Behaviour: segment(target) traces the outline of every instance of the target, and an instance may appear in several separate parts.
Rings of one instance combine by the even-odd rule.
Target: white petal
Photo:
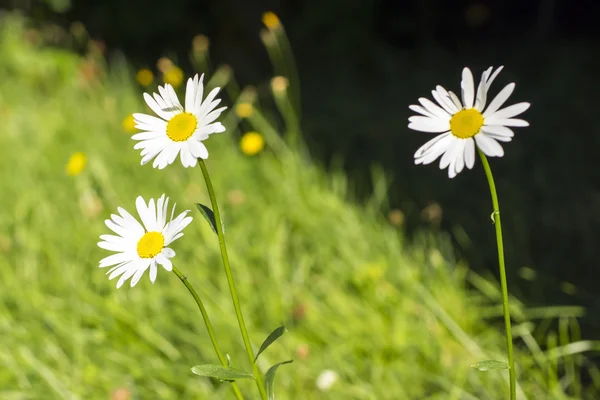
[[[168,123],[164,120],[150,115],[139,113],[134,113],[133,115],[135,123],[137,124],[141,124],[159,127],[164,127]]]
[[[160,132],[154,131],[144,131],[146,132],[141,132],[136,134],[131,137],[134,140],[141,141],[156,139],[165,135],[165,131],[158,131]]]
[[[195,109],[195,105],[196,93],[198,81],[198,75],[196,75],[192,78],[189,78],[187,82],[185,96],[185,108],[186,112],[190,112]]]
[[[156,224],[154,212],[154,200],[151,198],[147,206],[145,202],[141,196],[136,197],[136,208],[141,219],[145,227],[145,231],[153,231]]]
[[[204,140],[208,138],[210,134],[215,133],[220,133],[225,131],[225,127],[219,122],[216,122],[200,128],[196,130],[194,134],[194,138],[197,140]]]
[[[506,119],[514,117],[524,112],[530,107],[530,103],[523,102],[521,103],[515,104],[497,111],[492,115],[489,116],[496,119]]]
[[[164,255],[164,256],[168,258],[172,258],[176,255],[175,251],[170,248],[166,247],[160,252]]]
[[[161,107],[155,98],[146,93],[143,94],[144,99],[149,107],[160,117],[165,120],[169,120],[174,114],[173,112],[166,112],[161,109],[165,108],[166,107]]]
[[[457,151],[457,155],[456,156],[453,170],[454,170],[455,175],[457,175],[463,170],[465,163],[465,151],[466,145],[469,139],[464,139],[459,142],[460,144],[456,151]]]
[[[127,250],[128,248],[128,244],[126,243],[113,243],[104,241],[102,242],[98,242],[98,246],[106,250],[118,252],[123,252]]]
[[[420,148],[417,151],[414,156],[415,158],[415,164],[422,164],[426,165],[432,162],[436,159],[443,153],[446,151],[452,139],[449,132],[438,136],[428,142]]]
[[[462,72],[461,88],[462,90],[462,98],[464,106],[468,109],[473,107],[474,95],[475,95],[474,90],[474,83],[473,76],[469,68],[465,67]]]
[[[453,91],[448,91],[450,97],[453,102],[459,110],[463,108],[463,105],[457,95],[452,92]]]
[[[492,101],[482,115],[486,118],[494,114],[506,101],[512,93],[515,87],[515,83],[510,83],[501,90],[498,94]]]
[[[447,121],[421,116],[411,116],[409,119],[410,122],[408,126],[411,129],[424,132],[429,132],[438,133],[448,131],[450,127],[449,121]]]
[[[513,130],[509,128],[504,126],[496,125],[489,126],[484,124],[484,125],[481,129],[484,133],[488,134],[490,133],[503,136],[509,137],[513,137],[515,135],[514,134]]]
[[[482,111],[485,105],[487,97],[487,93],[486,84],[489,74],[491,73],[492,67],[490,67],[485,71],[483,72],[476,94],[475,103],[474,107],[479,111]]]
[[[494,80],[502,70],[504,66],[500,66],[492,75],[487,81],[486,86],[486,91],[488,91],[491,86],[491,85]]]
[[[196,96],[194,104],[194,108],[193,110],[191,109],[187,111],[193,113],[194,113],[198,110],[199,110],[202,104],[203,90],[204,89],[203,84],[204,74],[202,74],[199,79],[196,92]]]
[[[136,268],[129,268],[128,270],[123,273],[116,285],[117,289],[121,287],[124,283],[127,280],[132,277],[137,270]]]
[[[504,152],[502,147],[497,141],[483,133],[479,133],[474,137],[478,147],[481,149],[484,154],[490,157],[500,157],[504,155]]]
[[[452,114],[456,112],[455,107],[451,100],[442,97],[436,90],[432,90],[432,95],[438,104],[441,105],[444,110],[451,115]]]
[[[130,286],[133,287],[137,284],[142,277],[144,273],[152,263],[152,261],[145,259],[143,264],[141,263],[137,266],[137,270],[133,276],[130,283]]]
[[[221,88],[217,87],[211,91],[201,105],[196,104],[196,109],[193,113],[200,120],[213,109],[220,101],[215,102],[213,101]]]
[[[486,118],[485,121],[486,125],[492,126],[499,125],[504,126],[521,127],[525,127],[530,125],[527,121],[520,119],[502,119],[490,118]]]
[[[157,276],[157,267],[156,262],[152,262],[150,266],[150,271],[149,276],[152,283],[154,284]]]
[[[160,152],[156,158],[153,163],[153,167],[160,170],[164,169],[167,165],[171,164],[177,156],[180,146],[176,143],[172,143],[167,146]]]
[[[130,261],[133,257],[132,254],[128,253],[117,253],[104,258],[100,262],[100,263],[99,267],[102,268],[118,264],[126,261]]]
[[[421,106],[417,105],[410,105],[409,108],[410,109],[413,111],[428,117],[435,118],[434,114],[431,113]]]
[[[459,145],[458,141],[461,140],[451,135],[451,140],[448,145],[446,152],[445,152],[440,160],[440,164],[439,165],[440,169],[444,169],[448,167],[455,156],[456,149]]]
[[[474,165],[475,161],[475,143],[473,139],[469,137],[465,146],[465,164],[467,168],[472,169]]]
[[[191,140],[187,142],[189,149],[193,157],[198,158],[207,159],[208,157],[208,151],[206,147],[202,142],[194,140]]]
[[[510,128],[503,126],[497,125],[489,126],[485,125],[481,128],[481,132],[485,133],[486,135],[499,141],[506,142],[510,142],[514,136],[514,132]]]
[[[457,112],[461,109],[462,109],[462,103],[461,105],[459,100],[457,105],[455,101],[453,100],[449,92],[445,90],[446,89],[439,85],[435,87],[437,91],[444,101],[445,101],[452,111],[451,110],[451,114],[453,114]]]
[[[124,273],[130,269],[135,262],[133,261],[129,261],[120,264],[107,272],[107,275],[109,275],[108,279],[111,280]]]
[[[158,264],[162,265],[164,269],[168,271],[172,271],[172,264],[171,260],[167,258],[163,255],[162,254],[158,254],[155,259]]]
[[[418,100],[424,108],[433,114],[441,119],[445,119],[449,120],[452,116],[439,106],[434,103],[428,99],[424,98],[419,98]]]

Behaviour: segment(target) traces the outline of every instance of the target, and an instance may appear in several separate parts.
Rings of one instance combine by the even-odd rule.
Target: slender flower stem
[[[216,353],[222,365],[227,366],[227,361],[220,350],[217,341],[213,328],[205,308],[199,296],[193,287],[189,282],[185,276],[173,265],[173,271],[177,277],[181,280],[191,294],[195,300],[199,308],[203,318],[213,346]],[[236,383],[232,381],[231,385],[237,399],[239,400],[243,400],[243,397]]]
[[[197,159],[203,174],[209,194],[216,223],[216,227],[225,271],[236,315],[249,361],[252,366],[255,379],[258,388],[262,399],[266,400],[267,396],[264,385],[262,376],[257,366],[254,361],[254,355],[242,313],[234,282],[227,252],[223,228],[217,201],[210,177],[206,165],[202,159]]]
[[[493,218],[496,230],[497,245],[503,304],[503,308],[506,336],[508,357],[509,369],[510,391],[510,400],[516,400],[516,384],[511,327],[511,320],[510,315],[508,289],[505,265],[501,224],[499,204],[493,176],[487,159],[482,151],[478,149],[479,154],[484,168],[489,185],[493,207]]]

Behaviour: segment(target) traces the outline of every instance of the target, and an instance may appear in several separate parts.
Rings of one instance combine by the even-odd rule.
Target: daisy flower
[[[465,166],[470,169],[475,165],[475,145],[486,155],[492,157],[500,157],[505,154],[499,142],[510,142],[515,134],[510,127],[522,127],[530,125],[527,121],[513,118],[528,109],[531,104],[523,102],[500,109],[514,90],[515,84],[511,83],[504,87],[486,107],[489,88],[503,67],[494,70],[491,66],[483,74],[476,92],[472,73],[469,68],[463,68],[461,86],[462,101],[453,93],[438,85],[431,93],[437,104],[425,98],[419,98],[420,105],[408,106],[411,110],[420,114],[409,118],[409,129],[425,132],[441,133],[418,149],[414,156],[416,164],[430,164],[441,156],[440,169],[448,168],[448,174],[451,179],[462,171]]]
[[[112,214],[110,220],[105,220],[106,226],[118,235],[101,235],[98,246],[106,250],[118,252],[101,260],[99,268],[112,267],[108,272],[110,280],[120,276],[117,284],[117,288],[121,287],[125,281],[131,278],[131,288],[137,284],[146,270],[150,267],[150,280],[154,284],[157,274],[157,264],[161,265],[167,272],[172,270],[171,258],[175,257],[175,252],[167,246],[183,235],[182,230],[192,221],[192,217],[187,216],[188,210],[173,218],[175,210],[174,204],[170,219],[167,223],[167,210],[169,199],[164,194],[156,202],[151,198],[147,205],[141,196],[136,199],[136,207],[142,223],[137,220],[123,208],[119,207],[118,211],[120,215]]]
[[[215,98],[221,88],[214,88],[203,101],[203,74],[200,78],[196,77],[188,79],[185,96],[185,109],[180,103],[173,87],[169,83],[158,87],[159,93],[148,94],[144,92],[144,98],[147,104],[159,117],[139,113],[133,114],[135,122],[135,127],[143,132],[133,135],[132,139],[140,141],[133,147],[141,150],[142,166],[154,158],[153,167],[161,169],[174,162],[178,154],[184,167],[194,167],[197,163],[197,158],[208,159],[208,151],[203,142],[210,134],[224,132],[226,128],[219,122],[214,122],[227,107],[215,108],[221,100]]]

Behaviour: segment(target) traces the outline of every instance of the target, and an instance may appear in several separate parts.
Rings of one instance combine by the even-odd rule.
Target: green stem
[[[224,267],[232,299],[236,315],[246,351],[250,362],[252,366],[255,379],[258,388],[262,399],[266,400],[267,396],[264,385],[262,376],[257,366],[254,361],[254,355],[242,313],[234,282],[228,257],[221,218],[215,194],[209,174],[206,165],[202,159],[198,159],[198,163],[202,171],[209,194],[215,218],[218,237]]]
[[[504,257],[503,242],[501,225],[500,212],[496,189],[492,173],[487,159],[482,151],[478,149],[479,154],[484,168],[489,185],[492,199],[494,213],[493,218],[496,230],[496,235],[501,285],[503,304],[503,309],[506,335],[509,369],[510,391],[510,400],[516,400],[516,384],[514,362],[510,312],[509,307],[509,299],[507,281]]]
[[[217,355],[220,361],[223,366],[227,366],[228,364],[226,359],[221,352],[217,342],[216,336],[206,310],[199,296],[193,287],[189,282],[185,276],[173,265],[173,271],[177,277],[181,280],[193,297],[197,304],[199,308],[208,331],[212,344]],[[232,381],[232,390],[234,391],[235,395],[238,400],[243,400],[243,397],[236,383]]]

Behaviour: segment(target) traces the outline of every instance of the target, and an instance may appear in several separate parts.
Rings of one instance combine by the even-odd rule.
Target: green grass
[[[19,22],[10,18],[0,34],[0,274],[0,399],[106,399],[117,388],[128,388],[136,399],[233,398],[227,384],[219,384],[192,374],[189,368],[200,363],[218,363],[195,303],[176,276],[161,269],[155,286],[146,277],[134,288],[115,289],[115,281],[108,281],[97,262],[109,253],[97,248],[98,235],[108,233],[103,221],[120,205],[133,212],[135,196],[157,197],[166,192],[180,209],[191,209],[195,219],[175,245],[175,263],[202,295],[224,351],[230,354],[235,367],[249,370],[223,272],[216,236],[195,209],[194,202],[209,203],[199,168],[187,170],[177,163],[162,171],[139,165],[140,157],[128,135],[122,132],[121,121],[128,113],[144,110],[139,89],[124,68],[116,67],[100,80],[86,80],[80,72],[83,59],[65,50],[42,49],[26,43]],[[381,215],[382,195],[362,206],[349,202],[348,181],[341,171],[327,175],[296,148],[247,157],[240,153],[233,133],[214,135],[207,143],[211,155],[207,163],[223,210],[229,252],[246,320],[255,349],[276,326],[284,323],[289,331],[259,358],[262,371],[277,362],[293,358],[295,362],[279,369],[276,385],[279,399],[504,399],[508,392],[506,371],[478,372],[469,367],[477,361],[504,358],[504,339],[500,322],[499,293],[496,285],[475,275],[454,260],[448,239],[431,234],[407,244],[401,231],[389,225]],[[516,352],[520,389],[529,399],[568,398],[563,392],[597,394],[593,385],[580,389],[580,372],[587,361],[579,352],[585,342],[575,349],[567,345],[578,340],[573,309],[536,312],[544,322],[560,315],[561,325],[555,334],[549,325],[541,331],[533,328],[527,310],[515,300],[516,335],[522,338]],[[82,150],[88,157],[88,166],[81,176],[67,177],[64,170],[69,155]],[[320,392],[314,384],[317,377],[323,369],[335,369],[341,378],[328,392]],[[255,387],[248,382],[239,382],[248,398],[256,398]]]

